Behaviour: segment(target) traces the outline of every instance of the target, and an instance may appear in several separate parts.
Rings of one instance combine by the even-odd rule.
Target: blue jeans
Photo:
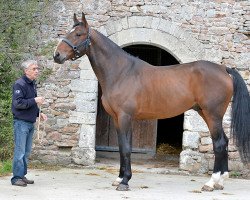
[[[16,119],[14,119],[14,145],[15,145],[14,149],[13,166],[12,165],[13,176],[11,179],[11,184],[15,183],[18,179],[22,179],[27,173],[27,168],[28,158],[31,152],[32,146],[33,137],[34,129],[34,123]]]

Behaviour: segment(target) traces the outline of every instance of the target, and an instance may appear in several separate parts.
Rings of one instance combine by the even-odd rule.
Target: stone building
[[[41,34],[40,46],[51,46],[55,48],[58,41],[73,25],[73,13],[77,13],[79,18],[83,11],[91,27],[99,31],[130,53],[156,65],[166,65],[189,62],[203,59],[237,68],[250,88],[250,1],[238,0],[171,0],[167,1],[162,0],[62,0],[50,2],[50,12],[46,13],[52,21],[46,25],[40,25]],[[99,101],[101,93],[97,80],[86,56],[76,61],[69,61],[62,65],[54,64],[52,57],[39,56],[40,63],[52,72],[43,83],[39,85],[39,93],[46,95],[46,104],[41,108],[49,117],[48,122],[40,125],[39,138],[35,142],[33,154],[33,159],[46,163],[67,165],[72,163],[77,164],[87,165],[95,163],[96,149],[105,150],[117,150],[117,144],[114,138],[113,127],[110,119],[105,113]],[[173,122],[167,120],[135,123],[137,137],[134,148],[134,152],[145,152],[155,154],[156,146],[159,142],[168,142],[167,131],[171,136],[172,129],[168,130],[167,126],[174,124],[173,129],[178,129],[177,137],[174,142],[180,143],[182,150],[180,154],[180,169],[196,173],[205,173],[213,169],[213,158],[212,141],[206,125],[199,115],[195,111],[189,110],[176,118]],[[231,170],[240,171],[246,168],[240,160],[237,149],[230,139],[229,152],[229,166]],[[229,138],[230,114],[228,109],[223,122],[224,129]],[[147,140],[139,131],[148,131]],[[156,141],[159,137],[163,141]],[[139,143],[144,140],[144,144]]]

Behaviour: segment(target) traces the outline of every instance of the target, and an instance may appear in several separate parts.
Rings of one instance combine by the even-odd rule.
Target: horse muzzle
[[[63,64],[66,60],[66,57],[62,56],[59,52],[55,52],[53,56],[55,62],[59,64]]]

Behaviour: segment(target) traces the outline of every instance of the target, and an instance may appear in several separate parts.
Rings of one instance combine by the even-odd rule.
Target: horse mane
[[[102,41],[106,41],[105,42],[109,47],[112,46],[110,47],[115,49],[114,53],[115,52],[119,52],[123,54],[123,55],[127,55],[125,56],[127,59],[131,59],[131,61],[138,60],[143,61],[141,62],[146,62],[142,60],[138,57],[136,57],[130,54],[124,50],[114,42],[106,36],[99,32],[100,31],[95,30],[99,37],[100,36],[102,39]]]

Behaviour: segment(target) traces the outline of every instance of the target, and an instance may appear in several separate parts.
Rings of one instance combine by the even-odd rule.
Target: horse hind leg
[[[224,172],[222,175],[220,171],[215,173],[213,171],[213,173],[209,181],[202,187],[202,191],[208,191],[219,190],[223,190],[224,188],[224,183],[225,179],[229,177],[229,173],[228,172]]]
[[[224,180],[229,177],[228,166],[228,139],[224,132],[223,131],[223,136],[221,136],[225,139],[221,139],[222,148],[221,157],[221,159],[217,161],[220,162],[220,169],[219,169],[221,173],[219,181],[215,183],[214,188],[214,189],[219,190],[223,190],[224,188]],[[226,144],[223,143],[225,142]]]
[[[214,184],[214,189],[217,190],[223,190],[224,188],[224,180],[227,178],[229,178],[229,173],[227,172],[223,172],[225,173],[221,174],[218,182]]]
[[[213,173],[210,179],[202,188],[203,191],[213,191],[214,189],[221,190],[224,188],[224,179],[228,177],[228,139],[225,134],[222,125],[222,117],[217,117],[208,115],[207,113],[203,111],[202,113],[200,110],[199,114],[203,117],[207,124],[210,131],[213,143],[213,147],[215,158]]]

